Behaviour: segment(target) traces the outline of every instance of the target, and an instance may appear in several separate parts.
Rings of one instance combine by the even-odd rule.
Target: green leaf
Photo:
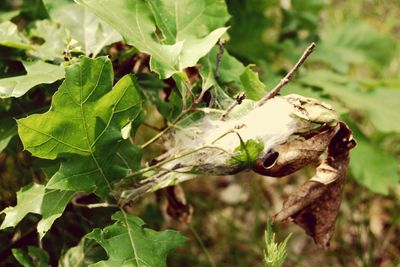
[[[10,118],[3,118],[5,119],[0,119],[0,153],[6,148],[12,137],[14,137],[17,133],[16,123],[14,119]]]
[[[97,0],[78,0],[78,2],[88,7],[92,10],[102,19],[122,34],[128,44],[135,46],[138,50],[151,55],[150,65],[152,70],[160,74],[160,78],[167,78],[187,67],[194,66],[200,58],[206,55],[224,32],[227,28],[222,27],[229,17],[224,6],[224,2],[220,0],[207,1],[203,0],[170,1],[166,0],[162,1],[118,0],[103,0],[100,5]],[[158,27],[162,32],[162,37],[155,31]]]
[[[348,108],[366,116],[378,130],[386,133],[395,132],[400,132],[400,123],[392,123],[395,121],[400,121],[400,107],[398,99],[400,99],[400,90],[397,90],[385,88],[378,88],[367,91],[363,91],[360,89],[360,85],[342,75],[337,75],[328,71],[315,71],[311,74],[301,77],[301,81],[306,84],[322,88],[323,90],[336,97]]]
[[[69,44],[68,37],[66,30],[52,21],[48,20],[35,21],[35,27],[29,32],[29,36],[35,38],[40,38],[44,40],[44,43],[39,45],[33,45],[33,50],[29,51],[29,55],[40,58],[44,60],[48,60],[52,61],[57,59],[59,60],[63,59],[64,55],[64,51],[66,51]]]
[[[199,1],[187,0],[175,1],[177,0],[156,0],[147,2],[153,14],[157,24],[160,28],[167,44],[171,44],[175,43],[179,40],[187,40],[194,37],[201,38],[207,35],[214,29],[224,25],[230,17],[228,13],[224,1],[216,0]]]
[[[0,227],[0,229],[4,229],[8,227],[14,227],[29,213],[33,213],[40,214],[40,209],[44,194],[45,189],[43,185],[36,184],[32,184],[24,187],[20,189],[17,193],[17,206],[13,207],[9,207],[0,212],[6,214],[6,216]]]
[[[246,70],[243,64],[225,50],[221,58],[219,69],[219,77],[217,81],[216,77],[217,55],[219,51],[219,47],[215,46],[206,57],[203,57],[200,61],[201,66],[199,69],[199,73],[202,79],[202,93],[208,90],[212,96],[212,106],[219,109],[226,109],[234,101],[233,97],[242,89],[242,84],[240,80],[240,76]]]
[[[364,22],[353,20],[334,27],[323,30],[321,34],[321,38],[322,40],[315,52],[309,59],[313,61],[318,61],[326,63],[335,70],[342,72],[347,72],[349,68],[350,64],[361,64],[370,62],[376,64],[379,69],[386,65],[392,60],[395,49],[395,43],[390,37],[383,34],[371,26]]]
[[[182,99],[179,92],[177,88],[172,89],[170,93],[167,101],[160,98],[160,90],[166,87],[168,85],[158,78],[158,76],[152,74],[138,73],[139,78],[140,78],[138,82],[142,91],[146,98],[146,100],[156,106],[157,109],[160,114],[169,121],[173,121],[182,111]]]
[[[54,21],[58,22],[64,27],[68,29],[72,38],[76,40],[81,45],[80,50],[89,56],[95,57],[101,50],[105,46],[123,40],[119,33],[112,29],[106,24],[96,17],[89,9],[73,3],[65,5],[61,5],[53,9],[50,14]]]
[[[160,98],[160,90],[168,86],[161,80],[160,80],[157,75],[151,74],[146,74],[142,73],[137,75],[141,78],[138,82],[144,95],[145,95],[147,100],[157,107],[157,109],[160,114],[169,121],[174,121],[175,118],[181,114],[183,106],[183,99],[181,95],[181,91],[177,88],[173,88],[169,94],[166,100]],[[179,86],[181,90],[184,90],[182,83],[185,82],[181,80],[180,76],[175,75],[174,78],[178,88]]]
[[[47,184],[47,188],[65,190],[92,192],[94,189],[99,196],[106,196],[112,189],[112,183],[128,174],[131,170],[127,163],[131,159],[123,160],[118,154],[119,146],[129,146],[136,150],[127,142],[122,142],[121,129],[140,115],[142,100],[133,77],[128,75],[119,80],[112,90],[113,78],[112,64],[107,57],[101,57],[94,59],[80,57],[80,63],[69,66],[66,70],[66,79],[54,95],[51,108],[47,113],[32,115],[26,118],[18,120],[18,131],[25,148],[35,156],[48,159],[61,158],[61,169],[53,176]]]
[[[12,249],[13,256],[17,259],[17,261],[25,267],[45,267],[49,266],[49,257],[46,251],[40,248],[32,246],[28,246],[28,253],[24,250],[20,249]]]
[[[240,77],[240,79],[242,83],[244,88],[243,89],[245,93],[247,98],[254,100],[258,100],[262,98],[264,96],[266,87],[264,83],[262,83],[259,79],[258,73],[252,70],[251,67],[254,65],[250,65],[245,68],[245,69],[243,73]]]
[[[172,122],[173,121],[182,113],[184,105],[182,99],[182,97],[178,89],[173,89],[169,95],[168,100],[168,104],[166,105],[158,106],[160,112],[167,120]]]
[[[354,137],[357,142],[357,147],[351,151],[350,169],[356,181],[366,187],[373,192],[384,194],[388,194],[390,188],[392,188],[397,185],[400,179],[399,172],[398,173],[399,162],[395,156],[383,151],[380,147],[369,140],[362,134],[354,124],[349,123],[353,132]]]
[[[42,217],[37,226],[37,230],[39,234],[41,240],[47,232],[51,227],[55,220],[61,216],[74,193],[73,191],[65,191],[49,189],[46,189],[44,193],[43,200],[41,204],[41,208],[40,213]]]
[[[272,223],[271,221],[267,221],[267,226],[265,232],[265,243],[266,247],[264,253],[264,266],[267,267],[281,267],[284,263],[287,256],[287,244],[291,236],[291,234],[288,235],[283,242],[276,242],[275,239],[275,232],[273,232],[272,227]]]
[[[200,61],[201,67],[199,70],[199,72],[202,78],[202,90],[205,91],[214,86],[219,84],[227,84],[232,82],[240,84],[240,75],[244,72],[245,68],[243,64],[234,57],[229,54],[228,51],[225,51],[222,56],[219,68],[219,78],[217,83],[215,76],[216,74],[217,56],[219,49],[216,45],[210,52],[207,56],[203,57]]]
[[[157,232],[150,229],[144,228],[144,223],[140,218],[121,212],[117,212],[111,218],[117,222],[112,225],[107,227],[103,230],[99,229],[95,229],[85,237],[96,240],[107,252],[109,259],[92,265],[90,266],[110,266],[161,267],[166,267],[166,259],[169,252],[185,242],[186,238],[176,231],[167,230],[162,232]]]
[[[54,221],[61,216],[65,208],[72,196],[74,192],[69,191],[49,190],[45,189],[45,186],[37,184],[31,184],[20,189],[17,193],[17,205],[14,207],[9,207],[0,212],[6,214],[6,216],[0,227],[0,229],[4,229],[8,227],[14,227],[29,213],[33,213],[42,215],[42,219],[40,220],[37,228],[41,239],[50,228]]]
[[[19,33],[16,25],[9,21],[5,21],[7,22],[0,23],[0,46],[4,46],[13,48],[26,50],[31,49],[33,49],[31,45],[27,44],[27,40]]]
[[[64,67],[43,62],[44,61],[38,61],[34,62],[23,62],[25,68],[28,74],[21,76],[17,76],[8,78],[0,79],[0,98],[16,97],[20,97],[26,93],[32,88],[40,84],[49,84],[61,79],[64,78]]]
[[[235,148],[234,153],[235,151],[235,156],[234,156],[229,160],[233,162],[233,163],[244,164],[248,165],[256,161],[263,150],[265,145],[261,142],[252,139],[248,139],[244,144],[244,142],[239,145],[239,146]]]
[[[102,260],[108,258],[103,248],[95,241],[84,237],[77,246],[70,248],[59,260],[59,265],[57,266],[64,267],[85,267]]]
[[[173,79],[176,85],[176,88],[180,95],[180,100],[182,103],[182,107],[180,108],[185,109],[188,105],[188,101],[187,101],[193,92],[189,91],[194,89],[189,87],[189,79],[186,73],[184,72],[178,72],[172,76]],[[171,98],[172,100],[171,94],[168,98],[169,103]]]

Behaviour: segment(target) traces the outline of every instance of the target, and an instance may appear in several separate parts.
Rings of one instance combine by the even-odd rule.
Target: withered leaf
[[[168,187],[164,191],[168,202],[166,211],[169,216],[178,221],[186,224],[190,224],[192,220],[194,210],[190,204],[187,204],[186,198],[183,190],[180,185],[176,185]]]
[[[349,155],[348,151],[355,146],[355,141],[353,140],[351,132],[344,123],[340,123],[340,129],[333,138],[328,149],[328,157],[320,163],[313,178],[308,181],[298,190],[285,201],[283,208],[279,213],[275,215],[275,220],[292,220],[306,231],[314,240],[316,244],[325,248],[329,246],[329,242],[333,234],[336,220],[341,202],[345,174],[349,161]]]

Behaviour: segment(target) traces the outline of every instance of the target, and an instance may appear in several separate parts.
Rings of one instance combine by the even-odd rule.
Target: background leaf
[[[33,50],[29,51],[29,54],[35,57],[39,58],[43,60],[47,60],[51,61],[58,60],[58,61],[63,60],[64,56],[64,52],[68,50],[69,41],[68,40],[68,36],[65,28],[49,20],[43,20],[39,21],[35,21],[34,28],[32,28],[29,33],[30,38],[38,38],[43,40],[43,44],[37,44],[33,45]]]
[[[14,256],[18,261],[21,264],[25,267],[44,267],[49,266],[49,257],[46,251],[40,248],[32,246],[28,246],[28,252],[27,252],[22,249],[13,249],[12,252]]]
[[[240,75],[242,75],[245,70],[244,66],[241,62],[231,55],[226,51],[222,54],[219,71],[219,77],[218,82],[215,77],[216,74],[217,56],[219,51],[219,47],[215,46],[206,57],[202,58],[199,62],[201,65],[199,72],[202,78],[202,90],[205,91],[211,87],[219,84],[224,85],[234,83],[237,87],[241,84],[240,79]]]
[[[85,267],[102,260],[107,258],[107,255],[103,248],[95,241],[84,237],[77,246],[71,248],[60,258],[58,266],[63,267]]]
[[[16,123],[14,119],[10,118],[3,118],[5,119],[0,119],[0,153],[6,148],[12,137],[13,137],[18,134],[17,133]]]
[[[259,79],[258,73],[254,71],[251,69],[251,65],[248,65],[242,75],[241,74],[240,79],[243,85],[243,90],[246,94],[246,98],[248,98],[252,100],[257,100],[261,99],[261,97],[265,95],[265,91],[266,87],[264,83],[262,83]]]
[[[390,189],[395,185],[397,185],[400,179],[399,170],[399,164],[396,157],[386,152],[378,145],[370,141],[359,131],[357,127],[353,124],[351,128],[353,132],[354,136],[357,141],[357,145],[356,149],[352,150],[351,153],[350,167],[355,180],[366,187],[373,192],[387,195]]]
[[[33,183],[22,188],[17,193],[17,205],[14,207],[9,207],[0,212],[6,214],[6,216],[0,227],[0,229],[4,229],[8,227],[14,227],[29,213],[39,214],[43,217],[39,222],[37,228],[40,238],[44,236],[51,227],[54,221],[61,216],[65,208],[72,196],[74,192],[70,191],[49,190],[45,189],[45,186]]]
[[[68,29],[71,36],[74,39],[81,45],[80,50],[84,52],[87,56],[96,57],[104,46],[123,40],[119,33],[112,29],[91,12],[89,9],[71,2],[71,4],[59,5],[50,12],[50,14],[53,20],[59,23],[64,27]]]
[[[32,184],[24,187],[20,189],[17,193],[17,199],[18,205],[15,207],[9,207],[5,209],[0,213],[6,213],[6,216],[0,227],[0,229],[4,229],[8,227],[14,227],[29,213],[33,213],[40,214],[40,209],[42,202],[45,189],[43,185],[36,184]]]
[[[332,68],[340,72],[346,72],[349,70],[350,64],[361,64],[366,62],[375,63],[379,68],[388,64],[392,58],[395,47],[394,41],[389,37],[381,33],[366,23],[355,20],[342,24],[338,27],[334,27],[326,29],[321,33],[321,38],[322,40],[312,57],[311,60],[327,63]]]
[[[342,103],[345,103],[345,106],[351,110],[355,110],[367,117],[378,130],[386,133],[395,132],[400,132],[400,124],[392,122],[394,121],[400,121],[400,107],[399,103],[400,95],[400,90],[397,90],[385,88],[377,88],[370,90],[362,90],[359,82],[350,79],[345,76],[322,70],[320,71],[315,71],[311,74],[302,77],[301,81],[308,85],[314,86],[322,89],[331,95],[339,98]]]
[[[0,46],[4,46],[19,49],[32,49],[32,46],[26,43],[26,38],[23,37],[18,31],[17,26],[13,23],[9,21],[5,21],[5,22],[0,23]]]
[[[37,85],[42,84],[49,84],[54,82],[60,79],[64,78],[64,67],[43,62],[44,61],[38,61],[34,62],[25,62],[23,63],[27,73],[26,75],[0,79],[0,98],[16,97],[20,97],[26,93],[32,88]]]
[[[251,0],[243,1],[227,0],[229,12],[232,16],[231,27],[229,30],[230,40],[227,44],[227,47],[232,54],[239,57],[239,58],[249,60],[245,63],[251,62],[254,63],[264,59],[268,56],[267,39],[263,37],[265,32],[268,27],[273,25],[273,20],[266,16],[265,11],[273,6],[273,1],[265,1]],[[272,38],[271,34],[268,38]]]

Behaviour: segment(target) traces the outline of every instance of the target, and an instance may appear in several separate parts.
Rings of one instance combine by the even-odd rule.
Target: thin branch
[[[313,51],[316,45],[313,41],[306,49],[301,57],[295,65],[287,74],[283,79],[281,79],[279,83],[265,96],[257,103],[257,106],[261,106],[268,100],[274,97],[279,94],[282,88],[289,82],[301,65],[303,65],[305,61],[308,57]]]
[[[79,203],[79,199],[85,196],[85,195],[78,194],[71,199],[71,204],[77,207],[88,208],[88,209],[99,208],[109,208],[109,207],[113,208],[117,208],[120,207],[116,204],[109,203],[107,202],[97,203],[87,204]]]
[[[221,116],[220,119],[222,121],[226,120],[226,119],[229,114],[236,106],[241,104],[242,102],[246,97],[246,95],[242,92],[238,94],[235,100],[227,109]]]
[[[189,224],[189,228],[197,241],[199,244],[205,255],[209,262],[211,267],[216,267],[216,265],[213,259],[209,253],[204,243],[199,235],[195,229],[192,224]]]
[[[222,57],[224,53],[225,47],[224,49],[225,41],[224,39],[220,39],[219,44],[218,42],[219,47],[219,51],[217,55],[217,58],[215,72],[215,79],[218,80],[219,80],[220,76],[220,72],[219,72],[222,59]]]

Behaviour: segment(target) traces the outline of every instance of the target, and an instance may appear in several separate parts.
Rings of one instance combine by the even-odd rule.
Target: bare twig
[[[116,204],[108,203],[109,202],[96,203],[88,204],[80,203],[79,200],[81,198],[85,196],[86,195],[78,194],[71,199],[71,204],[72,204],[77,207],[81,207],[90,209],[97,208],[105,208],[109,207],[113,208],[117,208],[120,207]]]
[[[313,51],[315,47],[316,46],[314,42],[309,45],[293,68],[287,73],[285,77],[281,79],[279,83],[265,96],[257,103],[257,106],[261,106],[268,100],[274,97],[279,94],[281,90],[291,79],[299,68]]]
[[[220,66],[222,58],[224,51],[225,40],[224,39],[220,39],[219,43],[219,51],[217,55],[216,67],[215,72],[215,78],[217,81],[220,77],[220,74],[219,69],[220,71]]]
[[[242,92],[237,95],[235,100],[227,109],[221,116],[220,119],[222,121],[224,121],[229,114],[233,109],[235,107],[238,105],[240,105],[242,102],[246,97],[246,95]]]

